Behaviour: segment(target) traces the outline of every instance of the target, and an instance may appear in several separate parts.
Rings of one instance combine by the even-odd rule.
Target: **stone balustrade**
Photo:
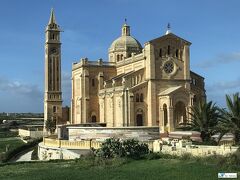
[[[102,142],[94,140],[87,140],[75,141],[63,140],[47,138],[43,138],[43,145],[50,147],[60,148],[69,149],[92,149],[90,148],[99,149],[101,146]],[[153,141],[145,141],[144,144],[145,142],[148,146],[150,150],[153,150]]]

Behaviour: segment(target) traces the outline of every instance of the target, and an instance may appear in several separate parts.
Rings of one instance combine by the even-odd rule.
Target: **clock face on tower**
[[[51,48],[51,54],[56,54],[57,53],[57,49],[55,48]]]
[[[172,61],[169,61],[165,63],[163,67],[163,68],[165,72],[165,73],[170,74],[172,73],[174,69],[174,65]]]

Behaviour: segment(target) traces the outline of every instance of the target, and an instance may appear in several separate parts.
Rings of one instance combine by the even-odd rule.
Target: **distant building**
[[[95,61],[91,61],[86,58],[81,59],[80,62],[74,63],[72,67],[72,88],[71,111],[71,124],[90,123],[106,123],[106,127],[145,126],[159,126],[161,131],[173,131],[182,124],[187,123],[192,106],[200,101],[205,101],[206,99],[204,84],[204,78],[190,70],[190,42],[172,33],[169,26],[166,33],[162,36],[147,42],[142,46],[136,39],[131,36],[130,27],[125,21],[122,27],[122,31],[121,36],[112,43],[108,51],[109,58],[107,62],[100,59]],[[56,22],[53,10],[46,30],[45,59],[45,105],[44,109],[45,115],[45,119],[52,117],[56,118],[58,123],[61,122],[62,115],[61,78],[61,56],[60,29]]]

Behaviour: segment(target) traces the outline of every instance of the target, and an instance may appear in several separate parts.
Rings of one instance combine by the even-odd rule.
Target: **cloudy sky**
[[[62,35],[62,80],[64,105],[70,105],[71,89],[71,84],[70,79],[72,63],[78,61],[82,57],[87,57],[91,60],[96,60],[100,58],[107,60],[107,51],[112,41],[120,35],[121,27],[126,17],[131,29],[132,35],[139,40],[142,44],[147,41],[163,35],[166,30],[166,24],[170,21],[173,33],[191,42],[191,69],[205,77],[205,81],[208,98],[208,100],[212,100],[220,106],[225,107],[225,94],[231,94],[239,91],[240,87],[240,13],[240,0],[203,0],[199,1],[185,0],[174,0],[170,1],[162,0],[92,0],[85,1],[75,0],[44,0],[40,1],[26,0],[0,0],[0,112],[43,112],[44,66],[44,31],[49,18],[51,7],[55,9],[56,18],[58,23],[64,31]]]

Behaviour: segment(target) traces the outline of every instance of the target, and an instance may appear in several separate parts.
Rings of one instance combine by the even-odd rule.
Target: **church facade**
[[[122,31],[121,36],[112,43],[108,51],[109,58],[107,62],[100,59],[96,61],[91,61],[86,58],[81,59],[80,62],[74,63],[72,69],[72,86],[71,123],[75,124],[95,122],[106,123],[106,127],[147,126],[159,126],[161,131],[173,131],[178,127],[187,123],[192,106],[200,101],[206,101],[204,85],[204,78],[190,70],[190,47],[191,43],[174,34],[168,29],[165,35],[147,42],[142,46],[136,39],[131,36],[130,27],[125,23],[122,27]]]
[[[205,101],[206,99],[204,84],[204,78],[190,70],[190,42],[172,33],[169,28],[165,34],[158,38],[150,40],[142,46],[139,41],[131,36],[130,27],[126,22],[122,25],[121,36],[113,41],[108,51],[108,61],[100,59],[96,61],[91,61],[87,58],[83,58],[78,62],[72,64],[72,84],[71,115],[70,124],[102,123],[109,127],[148,126],[146,127],[159,126],[161,132],[173,131],[178,127],[188,122],[189,118],[189,114],[192,106],[200,101]],[[44,119],[55,119],[58,124],[62,124],[62,103],[61,80],[61,54],[60,29],[56,22],[53,10],[46,31],[45,56],[45,82]]]

